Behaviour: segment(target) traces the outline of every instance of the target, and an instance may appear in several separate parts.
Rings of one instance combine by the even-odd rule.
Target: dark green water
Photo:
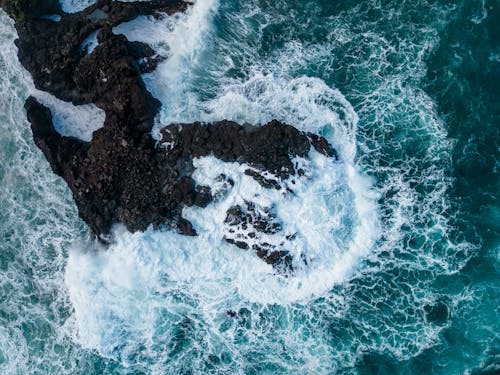
[[[267,284],[243,284],[230,264],[238,259],[215,257],[200,265],[189,254],[212,251],[209,243],[198,245],[164,234],[124,235],[120,243],[104,254],[87,250],[93,246],[63,182],[52,175],[45,160],[33,144],[22,106],[25,98],[33,89],[30,78],[15,59],[13,25],[3,13],[0,19],[0,89],[0,327],[0,374],[50,373],[87,374],[111,373],[204,373],[491,374],[500,372],[500,177],[500,1],[474,0],[438,1],[325,1],[276,1],[198,0],[198,17],[188,16],[189,33],[174,34],[189,41],[181,42],[165,33],[174,73],[145,77],[148,85],[164,104],[164,121],[232,118],[239,121],[263,122],[275,116],[331,138],[347,161],[352,148],[355,169],[371,179],[379,228],[363,257],[353,259],[351,272],[319,295],[282,302],[263,303],[260,293],[275,291]],[[356,214],[342,224],[340,236],[350,239],[358,226],[367,237],[373,235]],[[229,309],[241,311],[235,320],[224,314]],[[283,295],[292,288],[284,281]],[[354,204],[346,194],[344,206]],[[176,85],[164,94],[162,86]],[[164,34],[144,35],[156,40]]]

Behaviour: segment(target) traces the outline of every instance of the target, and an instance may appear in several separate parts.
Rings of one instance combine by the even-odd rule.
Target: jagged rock
[[[227,211],[225,222],[229,227],[225,232],[225,240],[233,244],[242,249],[246,250],[251,248],[257,255],[267,263],[273,265],[284,273],[293,272],[293,259],[285,248],[285,241],[281,241],[278,243],[272,244],[266,241],[274,235],[284,231],[272,209],[268,208],[257,207],[254,203],[245,201],[243,206],[237,205],[232,207]],[[294,241],[294,236],[282,234],[281,240]]]
[[[311,147],[319,143],[310,141],[312,134],[302,132],[291,126],[274,120],[262,127],[242,126],[230,121],[225,121],[204,125],[200,123],[186,124],[170,124],[162,130],[162,142],[169,147],[168,158],[180,161],[187,165],[191,159],[208,155],[212,155],[225,162],[233,162],[246,163],[258,169],[268,171],[279,178],[286,179],[291,175],[295,174],[292,158],[296,156],[306,157]],[[318,151],[330,156],[329,149],[317,148]]]

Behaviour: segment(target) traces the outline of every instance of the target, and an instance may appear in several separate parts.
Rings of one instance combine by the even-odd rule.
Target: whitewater
[[[225,174],[235,182],[228,193],[205,208],[186,207],[182,215],[193,223],[199,235],[193,239],[164,229],[130,233],[118,224],[113,231],[114,242],[107,248],[94,241],[78,214],[66,183],[55,176],[33,141],[23,107],[26,96],[33,95],[52,110],[55,128],[62,134],[88,140],[104,122],[104,112],[93,105],[74,106],[36,89],[29,74],[17,61],[13,21],[0,11],[0,122],[4,134],[0,135],[0,239],[0,373],[128,374],[237,373],[429,373],[460,374],[499,368],[498,271],[498,242],[481,237],[480,229],[469,235],[462,227],[461,216],[468,212],[454,194],[455,149],[460,141],[449,136],[452,116],[444,113],[429,74],[444,43],[445,31],[465,13],[468,21],[481,26],[497,2],[480,2],[470,7],[459,2],[419,1],[356,1],[352,2],[197,0],[185,13],[161,18],[141,16],[112,29],[131,40],[148,43],[158,54],[168,57],[154,72],[142,75],[149,91],[163,103],[152,134],[161,143],[160,130],[164,124],[229,120],[261,126],[274,118],[326,138],[340,154],[337,161],[311,150],[308,159],[295,158],[306,174],[284,182],[293,194],[264,188],[244,173],[248,166],[207,157],[196,159],[193,177],[199,185],[218,186],[218,176]],[[228,207],[250,201],[262,210],[272,210],[282,225],[284,235],[295,235],[290,250],[297,268],[293,275],[281,275],[254,254],[224,242],[224,219]],[[65,0],[60,2],[65,12],[76,12],[92,4],[92,0]],[[487,258],[484,281],[471,268],[480,253]],[[278,234],[265,239],[269,244],[287,241]],[[498,221],[500,208],[491,205],[492,222]],[[95,33],[84,44],[91,50],[96,44]]]

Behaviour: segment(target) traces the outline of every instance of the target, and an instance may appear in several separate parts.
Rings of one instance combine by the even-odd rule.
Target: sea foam
[[[70,102],[66,102],[59,99],[54,96],[40,90],[32,89],[32,95],[36,97],[40,102],[51,110],[55,129],[63,136],[71,136],[88,142],[92,139],[92,135],[94,131],[100,128],[104,125],[105,117],[105,111],[92,104],[88,104],[75,106]]]

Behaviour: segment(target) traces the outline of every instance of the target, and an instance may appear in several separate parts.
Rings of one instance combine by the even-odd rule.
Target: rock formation
[[[212,123],[171,124],[162,129],[162,141],[158,144],[150,135],[154,118],[162,105],[144,86],[141,74],[154,69],[167,56],[159,56],[146,44],[128,41],[126,37],[112,33],[112,27],[141,15],[153,15],[157,17],[184,11],[189,4],[178,0],[156,0],[145,2],[126,2],[101,0],[79,13],[65,14],[56,0],[0,0],[2,6],[16,22],[18,55],[23,66],[32,74],[36,87],[74,104],[93,103],[106,112],[104,127],[94,132],[91,143],[60,135],[54,128],[50,110],[31,97],[27,99],[25,107],[36,145],[42,150],[54,172],[63,178],[71,189],[81,217],[100,240],[105,242],[113,224],[122,223],[131,231],[145,230],[149,226],[168,227],[185,235],[197,235],[193,225],[181,216],[183,207],[195,205],[201,207],[208,205],[216,196],[209,186],[197,186],[192,177],[194,158],[211,155],[225,162],[238,162],[250,166],[246,173],[267,189],[280,189],[279,181],[302,171],[295,169],[292,160],[295,156],[307,157],[311,147],[327,156],[336,157],[336,153],[324,138],[300,131],[289,125],[276,121],[260,127],[244,126],[228,121]],[[286,250],[258,242],[261,234],[272,233],[282,229],[271,213],[259,213],[249,201],[245,206],[234,206],[227,212],[226,223],[230,228],[226,240],[243,249],[253,249],[259,257],[279,269],[292,269],[292,260]],[[93,32],[97,32],[98,45],[90,54],[81,44]],[[237,231],[242,228],[252,228],[250,237],[242,237]]]

